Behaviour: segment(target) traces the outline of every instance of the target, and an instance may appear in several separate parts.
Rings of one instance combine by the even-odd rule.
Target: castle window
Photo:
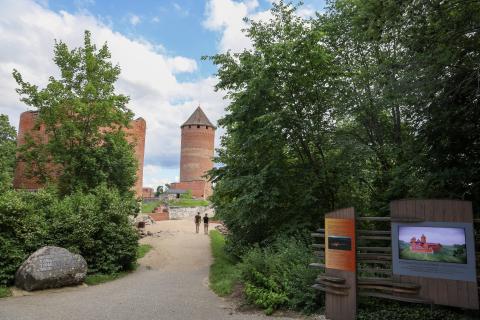
[[[189,125],[188,127],[190,130],[191,126],[191,125]]]
[[[206,126],[206,130],[208,130],[208,126]]]
[[[200,125],[197,125],[197,128],[200,128]]]

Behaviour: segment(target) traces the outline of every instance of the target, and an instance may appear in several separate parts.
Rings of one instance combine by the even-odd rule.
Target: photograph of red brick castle
[[[465,231],[463,228],[427,227],[407,227],[399,226],[399,259],[451,263],[466,264],[467,262]]]
[[[422,234],[421,238],[418,239],[414,237],[410,240],[410,251],[414,252],[425,253],[435,253],[441,251],[442,247],[443,246],[439,243],[428,243],[427,240],[426,236]]]

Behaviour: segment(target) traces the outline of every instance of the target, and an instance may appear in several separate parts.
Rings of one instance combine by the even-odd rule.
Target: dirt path
[[[154,248],[140,261],[141,266],[137,271],[121,279],[97,286],[70,288],[46,292],[37,292],[30,296],[6,298],[0,300],[0,320],[102,320],[106,319],[119,320],[148,320],[161,319],[170,320],[203,319],[207,320],[238,319],[268,319],[263,314],[245,314],[235,312],[229,302],[216,296],[208,287],[208,270],[211,260],[208,235],[194,233],[194,226],[191,221],[178,220],[160,222],[155,225],[147,227],[155,236],[142,239],[142,243],[150,243]]]

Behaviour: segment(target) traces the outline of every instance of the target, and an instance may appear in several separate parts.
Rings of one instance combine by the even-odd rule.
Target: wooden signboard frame
[[[428,222],[434,222],[468,223],[473,225],[472,203],[468,201],[450,200],[398,200],[390,203],[390,212],[392,221],[409,219],[411,218]],[[418,296],[426,300],[430,300],[435,304],[446,305],[472,309],[479,309],[478,289],[476,281],[467,281],[443,279],[428,277],[399,275],[393,274],[394,281],[416,283],[421,287]]]
[[[352,320],[356,318],[357,308],[357,294],[356,289],[357,285],[356,264],[356,247],[355,224],[355,212],[354,208],[346,208],[329,213],[325,215],[325,277],[319,281],[325,286],[326,298],[326,318],[333,320]],[[329,244],[329,239],[336,236],[350,238],[350,251],[347,247],[342,250],[334,250]]]
[[[475,250],[474,222],[471,202],[455,200],[398,200],[390,203],[390,217],[366,216],[356,217],[354,208],[341,209],[325,215],[325,228],[312,233],[314,253],[321,263],[311,263],[310,267],[323,270],[312,287],[325,293],[326,318],[332,320],[356,320],[357,306],[357,296],[374,297],[416,303],[445,305],[478,310],[480,302],[478,289],[480,282],[480,277],[475,271],[480,250]],[[428,261],[403,257],[400,253],[402,227],[404,233],[411,228],[422,228],[411,232],[423,231],[434,238],[436,234],[423,228],[441,228],[454,229],[463,228],[467,258],[465,263],[456,262]],[[444,236],[439,241],[437,236],[438,243],[445,241],[444,245],[449,245]],[[419,242],[434,246],[439,244],[435,242]],[[438,231],[443,235],[454,231],[444,230]],[[374,223],[379,223],[384,226],[377,229]],[[324,244],[314,243],[322,239]],[[364,222],[369,223],[369,227],[365,228]],[[357,276],[367,273],[365,277]],[[361,225],[365,229],[358,230]],[[452,274],[452,270],[460,271]],[[387,224],[389,230],[384,230]],[[332,243],[328,243],[331,236]]]

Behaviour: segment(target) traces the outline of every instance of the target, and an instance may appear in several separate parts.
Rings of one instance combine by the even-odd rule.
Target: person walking
[[[208,230],[209,218],[206,212],[204,218],[203,216],[204,228],[204,233],[207,234],[208,234]]]
[[[196,233],[199,233],[199,229],[201,221],[201,217],[200,212],[197,212],[197,216],[196,214],[195,218],[194,222],[195,220],[196,229]]]

